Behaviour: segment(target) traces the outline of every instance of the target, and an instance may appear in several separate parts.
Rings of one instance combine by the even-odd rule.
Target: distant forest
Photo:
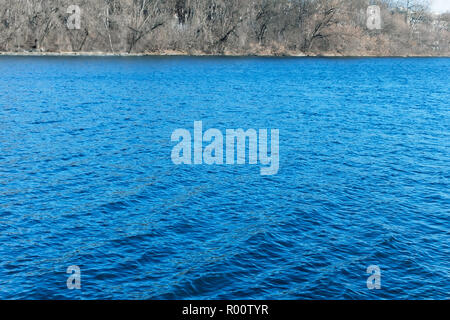
[[[261,55],[327,55],[360,56],[364,55],[387,56],[421,55],[450,56],[450,14],[432,15],[425,0],[198,0],[0,0],[0,52],[83,52],[165,54]],[[381,8],[379,28],[369,28],[367,23],[374,23],[367,10],[370,5],[377,5]]]

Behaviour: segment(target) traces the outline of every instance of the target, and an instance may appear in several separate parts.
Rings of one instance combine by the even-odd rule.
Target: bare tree
[[[127,52],[130,53],[134,48],[139,41],[147,34],[164,25],[164,21],[160,20],[158,16],[158,11],[159,0],[133,0],[131,7],[131,16],[130,23],[127,27],[130,29],[129,40],[128,38],[129,44]]]
[[[312,17],[311,22],[312,27],[310,31],[307,35],[304,40],[304,44],[303,48],[305,52],[310,52],[314,44],[317,39],[323,39],[329,36],[326,32],[330,27],[337,24],[336,14],[342,5],[342,1],[337,0],[333,1],[328,1],[318,1],[318,4],[314,7],[314,11],[310,17]]]

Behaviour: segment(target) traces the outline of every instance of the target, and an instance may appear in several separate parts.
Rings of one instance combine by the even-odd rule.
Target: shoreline
[[[165,57],[175,57],[179,56],[186,57],[244,57],[289,58],[450,58],[450,55],[380,55],[372,54],[350,55],[346,55],[331,53],[315,54],[293,53],[255,53],[242,54],[228,52],[221,54],[211,54],[199,52],[167,51],[154,52],[136,53],[130,53],[90,52],[31,52],[25,51],[23,52],[0,52],[0,56],[6,56],[31,57],[35,56],[40,57],[119,57]]]

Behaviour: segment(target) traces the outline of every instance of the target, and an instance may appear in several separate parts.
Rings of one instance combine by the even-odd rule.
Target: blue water
[[[162,58],[44,58],[1,57],[0,70],[0,298],[11,299],[359,299],[450,298],[450,105],[450,59]],[[195,120],[202,120],[204,129],[280,129],[280,169],[277,175],[261,177],[259,165],[175,166],[171,160],[171,133],[178,128],[192,129]],[[66,268],[72,264],[81,267],[81,290],[68,290]],[[366,285],[368,265],[378,265],[381,270],[381,290],[369,290]]]

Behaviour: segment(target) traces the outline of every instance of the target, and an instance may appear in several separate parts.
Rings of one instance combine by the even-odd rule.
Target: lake
[[[449,242],[450,210],[450,59],[400,58],[322,58],[102,57],[0,57],[0,298],[7,299],[395,299],[450,298]],[[194,121],[202,121],[203,129],[279,129],[279,171],[273,175],[261,175],[258,165],[175,165],[170,156],[175,145],[170,136],[178,128],[194,131]],[[68,290],[68,266],[80,266],[82,290]],[[377,267],[381,288],[368,290],[369,266]]]

